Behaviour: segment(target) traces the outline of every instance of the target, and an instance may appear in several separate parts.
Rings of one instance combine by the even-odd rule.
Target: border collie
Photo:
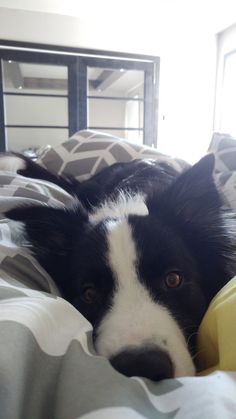
[[[14,170],[23,176],[42,179],[56,183],[74,196],[73,204],[62,207],[51,207],[46,205],[24,206],[12,209],[5,214],[9,218],[23,223],[24,233],[37,260],[55,281],[65,299],[75,306],[92,324],[94,344],[97,353],[108,358],[115,369],[127,376],[143,376],[155,381],[166,378],[195,374],[196,335],[201,320],[212,298],[235,273],[235,220],[223,207],[222,200],[213,180],[214,156],[209,155],[180,175],[167,165],[153,161],[136,160],[129,163],[117,163],[82,183],[75,180],[54,175],[22,155],[1,155],[0,169]]]

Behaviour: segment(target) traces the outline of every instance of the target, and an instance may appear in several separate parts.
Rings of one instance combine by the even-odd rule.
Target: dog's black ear
[[[199,263],[203,282],[203,288],[209,301],[216,293],[236,272],[236,221],[235,216],[223,207],[223,199],[218,191],[213,178],[214,162],[214,155],[207,155],[191,168],[182,174],[158,197],[151,197],[147,202],[150,214],[158,217],[167,227],[171,227],[178,234],[182,237],[196,259]]]
[[[149,210],[149,213],[157,213],[161,211],[169,218],[177,217],[181,224],[190,222],[194,224],[198,221],[202,223],[207,216],[209,223],[212,219],[211,218],[214,212],[219,210],[222,205],[222,200],[214,182],[213,177],[214,164],[215,160],[213,154],[209,154],[203,158],[197,163],[178,177],[163,193],[159,198],[154,196],[147,198],[147,206]]]
[[[50,257],[57,256],[63,256],[70,251],[81,230],[88,220],[88,216],[87,213],[81,205],[76,201],[73,205],[61,207],[52,207],[44,205],[36,206],[24,206],[12,209],[5,213],[7,218],[24,223],[27,235],[26,240],[28,240],[36,257],[41,261],[43,259],[50,253]]]

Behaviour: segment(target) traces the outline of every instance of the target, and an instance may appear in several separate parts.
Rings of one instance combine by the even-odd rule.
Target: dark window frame
[[[87,75],[88,67],[113,68],[123,68],[129,70],[140,70],[144,71],[144,96],[143,100],[144,106],[143,143],[150,146],[157,146],[158,120],[158,115],[159,75],[160,61],[159,57],[135,54],[129,54],[110,51],[97,50],[54,46],[53,45],[28,43],[15,41],[0,40],[0,60],[10,60],[14,61],[38,64],[49,64],[67,66],[68,70],[68,95],[57,95],[61,97],[68,97],[68,126],[70,136],[80,130],[88,128],[87,119],[87,100],[89,97],[87,90]],[[2,65],[0,65],[0,151],[5,151],[6,147],[5,134],[6,127],[4,117],[5,112],[4,107],[4,96],[2,74]],[[19,93],[19,95],[39,96],[41,94]],[[110,128],[108,127],[96,127],[101,130]],[[57,126],[49,126],[52,128],[68,128]],[[118,100],[122,98],[116,98],[111,97],[110,100]],[[47,128],[48,126],[39,126],[39,128]],[[34,126],[25,125],[29,128]],[[17,93],[7,93],[12,94],[17,95]],[[47,96],[47,94],[42,94],[42,96]]]

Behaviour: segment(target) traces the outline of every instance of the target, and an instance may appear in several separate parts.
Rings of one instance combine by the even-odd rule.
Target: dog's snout
[[[113,357],[109,360],[114,368],[121,373],[129,377],[134,376],[138,376],[147,378],[152,380],[157,381],[168,378],[172,378],[174,375],[174,370],[173,365],[170,358],[168,354],[162,350],[157,348],[153,349],[146,349],[142,348],[138,349],[134,348],[124,350]]]

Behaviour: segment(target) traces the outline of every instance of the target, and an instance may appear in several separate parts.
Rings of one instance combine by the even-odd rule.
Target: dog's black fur
[[[47,206],[24,206],[10,210],[6,215],[13,220],[24,222],[27,235],[36,258],[56,282],[65,298],[75,306],[94,326],[94,338],[104,316],[111,305],[111,301],[114,290],[114,277],[110,267],[104,260],[104,255],[107,251],[106,229],[102,221],[95,225],[89,221],[89,215],[101,204],[110,199],[115,200],[121,191],[132,196],[140,192],[144,195],[149,214],[145,216],[131,214],[127,217],[139,254],[137,269],[140,279],[157,301],[168,308],[180,326],[189,345],[190,352],[194,353],[196,349],[191,336],[195,333],[212,298],[219,290],[235,273],[235,219],[223,206],[223,201],[213,181],[214,156],[208,155],[197,164],[180,175],[168,165],[151,161],[133,161],[129,163],[117,163],[82,183],[70,178],[64,178],[50,173],[25,157],[14,154],[25,161],[25,168],[17,172],[23,176],[42,179],[55,183],[74,196],[74,203],[63,208],[51,208]],[[163,285],[163,277],[172,269],[177,270],[184,278],[184,284],[175,290],[167,290]],[[95,304],[88,304],[83,297],[83,286],[95,281],[96,291]]]

